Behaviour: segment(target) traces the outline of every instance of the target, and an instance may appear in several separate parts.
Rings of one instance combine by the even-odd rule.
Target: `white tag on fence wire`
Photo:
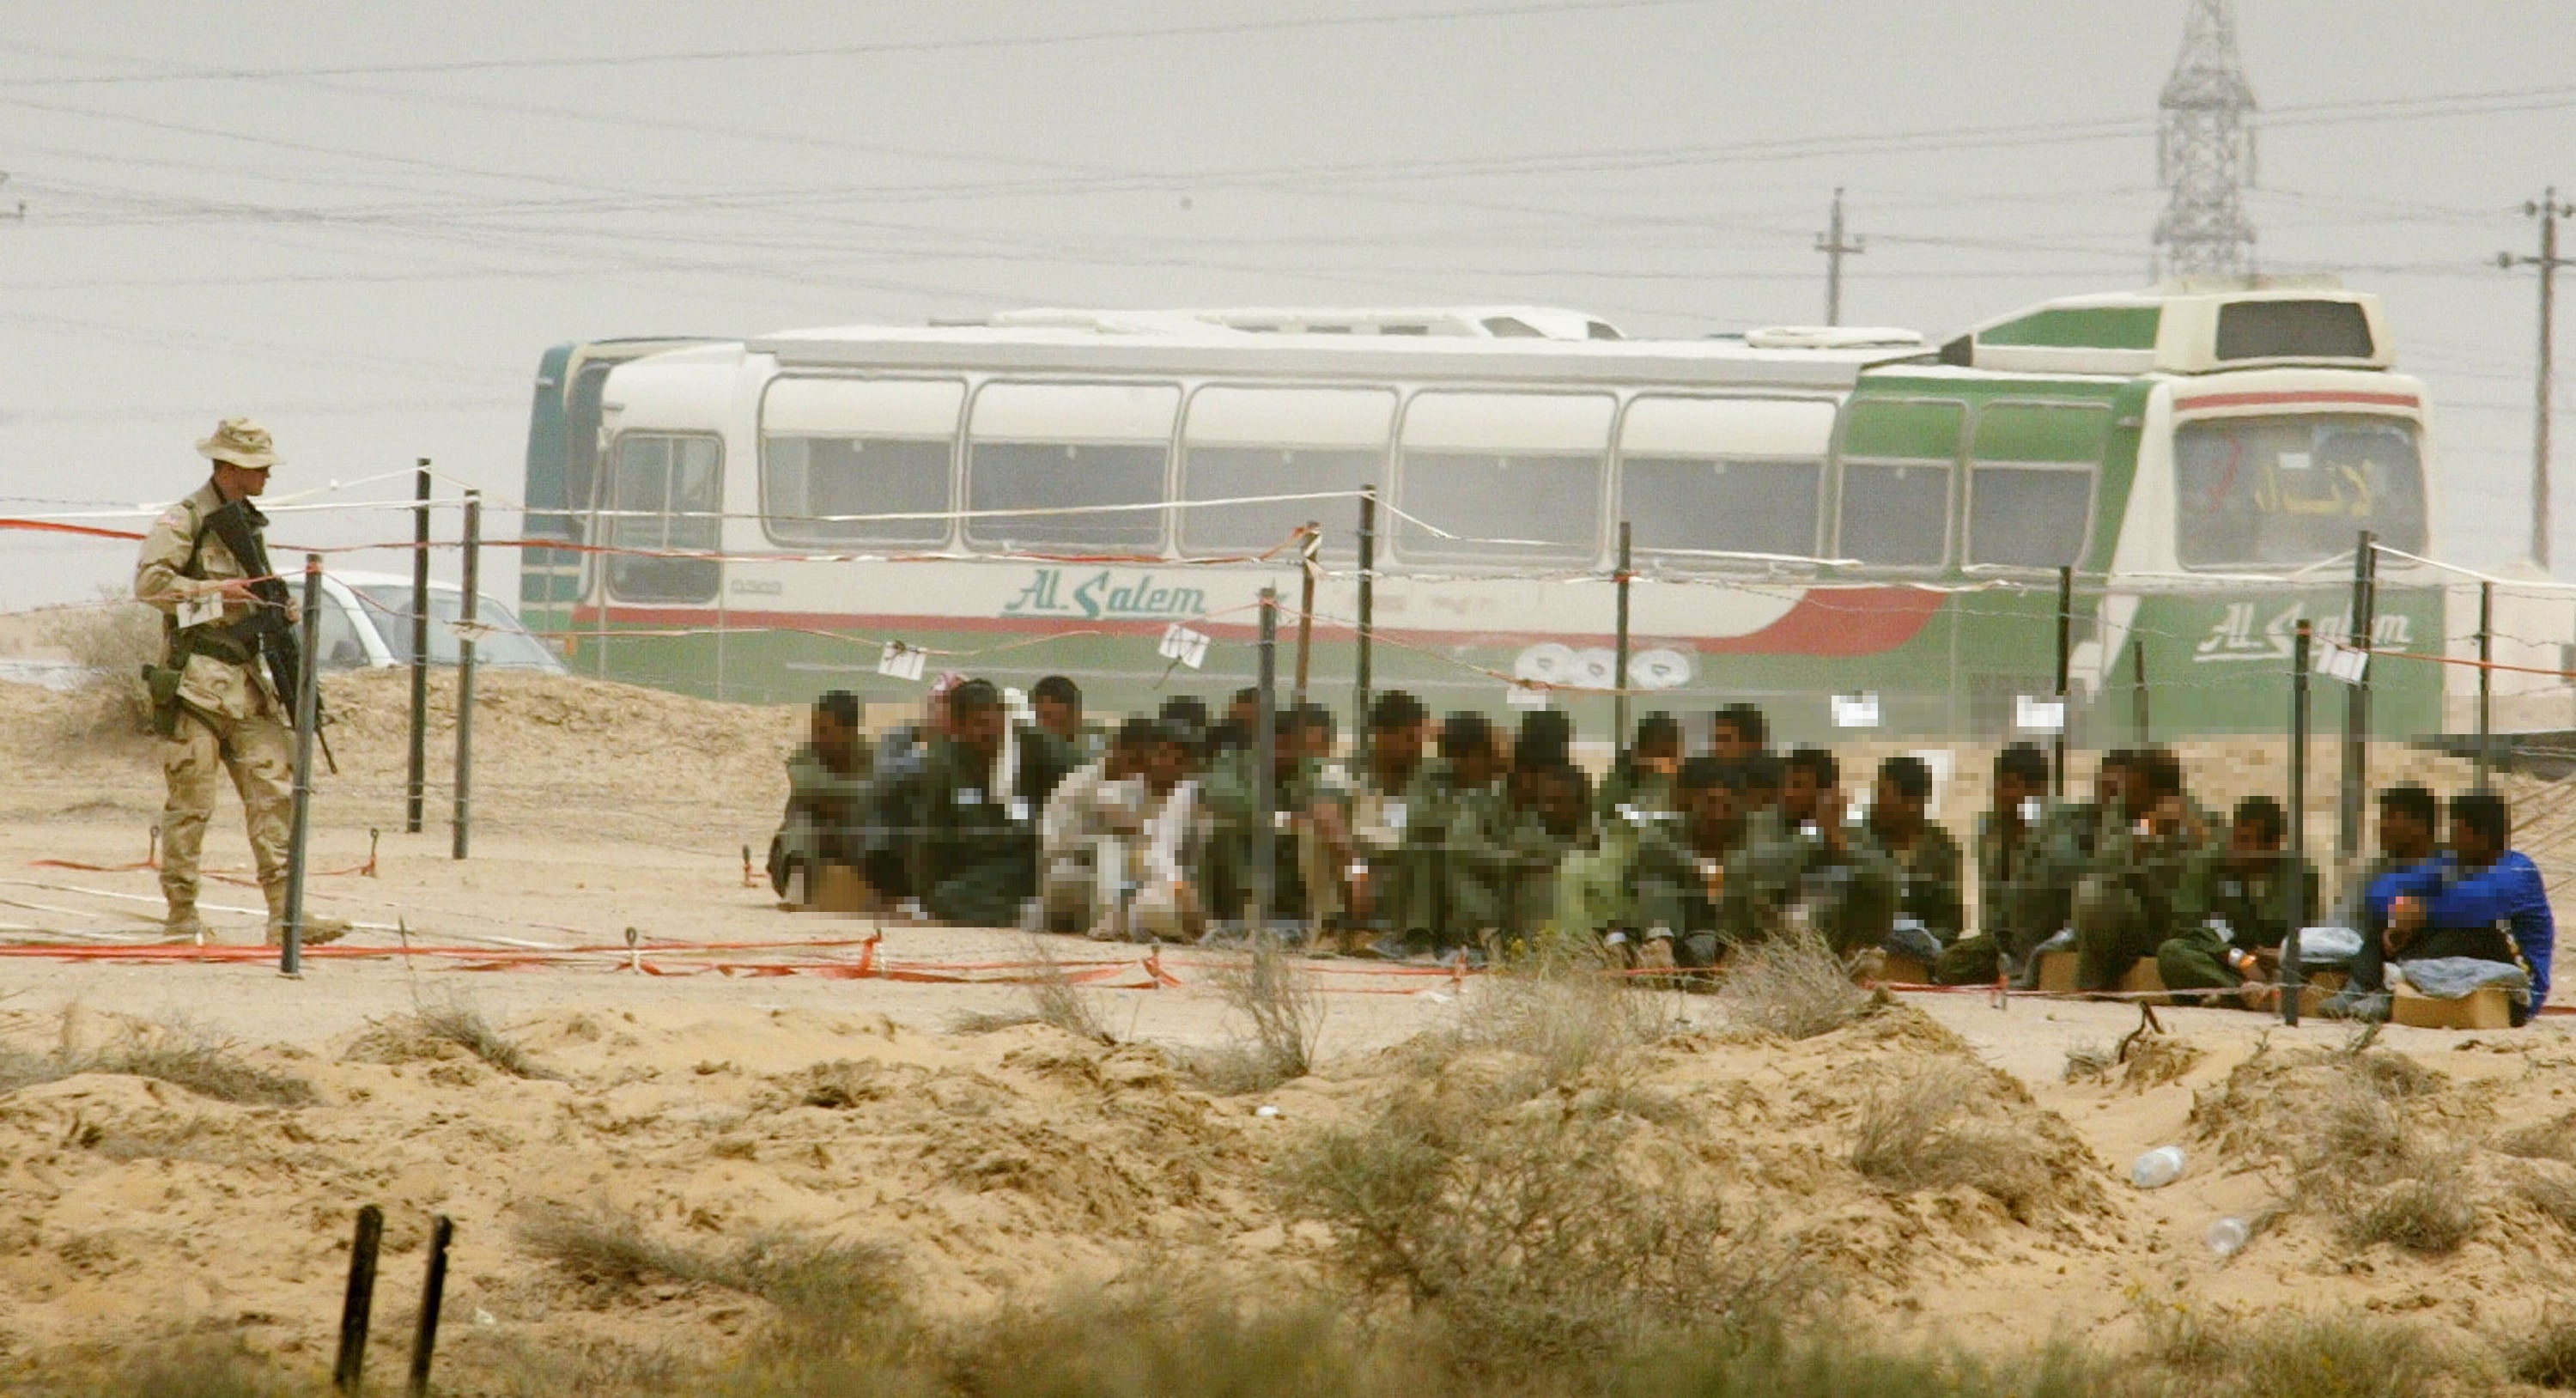
[[[886,643],[876,667],[877,673],[897,679],[916,682],[922,680],[926,672],[927,652],[900,641],[891,641]]]
[[[2314,672],[2351,685],[2360,685],[2366,673],[2369,659],[2369,652],[2326,641],[2318,647],[2313,663]]]
[[[2066,703],[2061,699],[2016,695],[2014,725],[2019,731],[2054,734],[2064,730]]]
[[[1551,702],[1550,692],[1544,687],[1532,685],[1512,684],[1507,687],[1507,703],[1514,708],[1533,710],[1549,709]]]
[[[1175,623],[1167,627],[1159,647],[1159,655],[1195,670],[1203,666],[1210,643],[1210,637],[1185,625]]]
[[[1877,693],[1832,695],[1832,709],[1835,726],[1842,728],[1877,728],[1880,723],[1880,702]]]

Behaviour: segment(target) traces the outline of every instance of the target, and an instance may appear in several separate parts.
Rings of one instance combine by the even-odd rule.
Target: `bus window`
[[[1156,550],[1162,538],[1162,510],[1142,509],[1076,513],[1045,512],[1108,505],[1157,505],[1166,499],[1166,470],[1180,390],[1168,385],[1088,385],[992,383],[976,394],[971,414],[967,494],[970,511],[1038,511],[1042,513],[968,520],[968,542],[996,550],[1036,548]]]
[[[1383,390],[1277,389],[1210,386],[1190,398],[1184,435],[1182,497],[1190,501],[1329,492],[1355,492],[1382,479],[1395,407],[1395,394]],[[1355,553],[1357,500],[1345,497],[1190,509],[1178,518],[1183,553],[1200,557],[1262,551],[1282,545],[1299,525],[1312,520],[1324,525],[1323,549],[1328,556],[1347,557]]]
[[[2104,405],[2001,403],[1983,407],[1977,416],[1969,475],[1967,558],[1970,564],[2054,569],[2079,562],[2088,537],[2094,482],[2106,445],[2111,414]]]
[[[1621,426],[1621,507],[1636,547],[1649,551],[1694,551],[1810,557],[1815,553],[1824,465],[1834,419],[1834,405],[1820,401],[1640,397],[1632,402]]]
[[[613,512],[604,531],[605,542],[614,547],[653,550],[714,550],[720,546],[721,443],[713,437],[623,433],[615,442],[606,508]],[[716,598],[721,565],[710,559],[610,555],[607,566],[610,593],[619,601],[703,604]]]
[[[1397,536],[1409,556],[1470,561],[1533,559],[1592,560],[1600,551],[1601,490],[1615,401],[1606,395],[1429,392],[1416,395],[1407,407],[1402,433],[1400,505],[1405,515]]]
[[[2363,415],[2282,415],[2201,420],[2180,425],[2175,434],[2176,542],[2178,561],[2193,568],[2304,565],[2350,550],[2362,528],[2376,531],[2382,544],[2421,553],[2426,535],[2424,488],[2415,427],[2399,418]]]
[[[781,379],[771,386],[761,406],[762,496],[765,528],[781,544],[827,545],[856,542],[937,545],[948,537],[952,449],[964,394],[963,383],[952,381]],[[833,517],[918,514],[932,518],[896,520]]]
[[[1844,430],[1837,554],[1869,565],[1918,568],[1938,566],[1946,559],[1950,481],[1964,426],[1965,405],[1954,401],[1857,401],[1850,406]]]

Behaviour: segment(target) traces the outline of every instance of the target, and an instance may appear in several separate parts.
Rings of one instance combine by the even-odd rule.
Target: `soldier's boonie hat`
[[[197,442],[197,450],[212,461],[227,463],[246,469],[266,470],[278,463],[271,433],[248,417],[232,417],[221,420],[211,437]]]

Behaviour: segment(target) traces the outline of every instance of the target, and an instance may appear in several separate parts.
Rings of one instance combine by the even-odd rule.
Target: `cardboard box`
[[[806,901],[799,910],[839,915],[859,915],[869,912],[874,902],[872,891],[856,869],[842,864],[823,864],[813,874]]]
[[[1916,957],[1895,953],[1888,953],[1876,979],[1882,984],[1911,985],[1927,985],[1932,983],[1932,973],[1930,965]]]
[[[2118,989],[2125,993],[2163,995],[2167,990],[2161,978],[2159,965],[2153,956],[2140,958],[2124,975]]]
[[[2483,987],[2462,999],[2439,999],[2427,996],[2400,981],[2393,992],[2390,1020],[2395,1024],[2425,1028],[2467,1030],[2505,1029],[2511,1027],[2511,993],[2500,987]]]
[[[2056,951],[2042,954],[2039,963],[2038,990],[2052,993],[2074,993],[2077,989],[2077,972],[2078,954],[2073,951]],[[2166,991],[2157,964],[2151,956],[2136,961],[2115,989],[2128,994],[2161,995]]]

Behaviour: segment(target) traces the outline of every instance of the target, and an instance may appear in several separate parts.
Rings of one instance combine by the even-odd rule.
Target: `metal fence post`
[[[306,555],[300,622],[300,638],[303,662],[299,669],[294,706],[296,751],[287,866],[287,884],[280,952],[280,971],[283,976],[298,977],[301,972],[301,943],[306,917],[305,885],[309,862],[310,819],[315,741],[319,713],[317,647],[322,599],[322,566],[319,554]]]
[[[417,461],[415,484],[415,526],[411,631],[409,730],[408,737],[405,833],[419,833],[423,828],[426,778],[426,721],[428,666],[429,605],[432,476],[430,459],[422,458]]]
[[[1619,524],[1616,588],[1613,689],[1613,745],[1615,754],[1623,760],[1630,751],[1629,714],[1629,673],[1631,654],[1631,597],[1632,535],[1631,523],[1623,519]]]
[[[2133,717],[2136,742],[2142,746],[2151,743],[2150,701],[2146,654],[2142,638],[2132,638],[2131,649],[2134,682],[2133,695]]]
[[[2370,718],[2369,669],[2366,662],[2360,675],[2346,690],[2344,741],[2337,832],[2338,871],[2345,869],[2358,858],[2362,846],[2361,815],[2366,791]],[[2376,540],[2374,532],[2363,529],[2357,536],[2348,646],[2368,654],[2375,625],[2375,572]]]
[[[480,491],[468,491],[465,498],[463,532],[463,593],[458,630],[458,675],[452,860],[468,858],[471,823],[472,724],[475,695],[476,653],[473,631],[477,621],[479,586]]]
[[[2476,716],[2477,751],[2475,773],[2476,788],[2482,792],[2490,788],[2493,763],[2492,743],[2492,700],[2493,582],[2481,582],[2477,639],[2478,653]]]
[[[1373,705],[1372,643],[1374,570],[1377,516],[1377,493],[1374,486],[1364,488],[1361,495],[1358,546],[1357,609],[1355,643],[1355,699],[1353,722],[1357,747],[1363,762],[1367,760],[1370,735],[1369,713]]]
[[[380,1207],[371,1203],[358,1210],[333,1377],[334,1388],[342,1395],[356,1395],[360,1390],[384,1218]]]
[[[2059,570],[2056,627],[2055,697],[2059,707],[2059,721],[2052,741],[2051,798],[2054,803],[2064,801],[2067,758],[2067,731],[2071,720],[2069,700],[2071,671],[2071,640],[2073,567],[2063,565]]]
[[[1258,794],[1252,890],[1251,929],[1253,936],[1266,936],[1274,910],[1277,844],[1277,595],[1274,588],[1263,587],[1259,600],[1258,684],[1260,698],[1254,738]]]
[[[1305,525],[1300,546],[1301,602],[1297,620],[1293,698],[1293,706],[1302,711],[1308,700],[1313,615],[1321,536],[1320,523],[1310,521]]]
[[[2307,764],[2310,717],[2310,673],[2312,622],[2302,618],[2296,625],[2292,663],[2292,694],[2288,780],[2290,813],[2289,826],[2293,913],[2283,945],[2281,980],[2282,1020],[2291,1027],[2299,1023],[2299,999],[2304,985],[2299,956],[2300,931],[2312,911],[2305,906],[2305,880],[2298,875],[2306,866]]]
[[[408,1398],[426,1398],[443,1302],[443,1295],[454,1228],[452,1219],[442,1214],[434,1217],[427,1251],[423,1295],[417,1319],[409,1372]]]

